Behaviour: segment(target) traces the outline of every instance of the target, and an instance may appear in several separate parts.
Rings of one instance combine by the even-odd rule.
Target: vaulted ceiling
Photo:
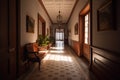
[[[59,9],[60,11],[60,13],[62,17],[62,23],[67,23],[70,17],[74,7],[75,7],[75,5],[77,1],[78,0],[39,0],[40,3],[44,8],[50,19],[53,23],[57,23],[57,18],[55,17],[57,17],[59,13]]]

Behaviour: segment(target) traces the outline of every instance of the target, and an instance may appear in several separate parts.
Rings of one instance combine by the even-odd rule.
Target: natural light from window
[[[52,49],[55,50],[53,49],[59,50],[63,50],[64,48],[64,46],[58,46],[54,47],[51,47],[51,49]]]
[[[51,53],[64,53],[64,51],[62,50],[55,50],[57,51],[53,50],[48,51]]]
[[[72,60],[70,56],[66,56],[58,54],[47,54],[45,58],[43,59],[46,60],[50,60],[59,61],[63,61],[72,62]]]
[[[56,36],[55,41],[56,39],[55,44],[56,48],[60,49],[64,49],[64,29],[56,29],[56,34],[55,34]]]
[[[51,47],[47,54],[44,58],[44,61],[49,60],[59,61],[63,61],[72,62],[72,59],[70,55],[66,55],[65,52],[65,50],[63,49],[59,49],[56,47]]]
[[[85,34],[84,41],[85,39],[84,43],[88,44],[88,25],[89,27],[88,22],[88,13],[85,17]]]

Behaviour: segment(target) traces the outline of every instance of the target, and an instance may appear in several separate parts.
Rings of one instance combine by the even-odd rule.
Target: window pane
[[[87,45],[88,43],[88,13],[85,17],[85,38],[84,36],[85,40],[84,38],[85,41],[84,41]]]

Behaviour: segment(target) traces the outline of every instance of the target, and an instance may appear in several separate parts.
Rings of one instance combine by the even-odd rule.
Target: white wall
[[[34,42],[36,41],[37,37],[37,23],[38,25],[37,21],[37,17],[38,13],[43,17],[46,22],[46,30],[49,26],[50,28],[51,23],[47,15],[42,7],[38,1],[39,0],[21,0],[21,46],[22,46],[27,43]],[[35,24],[34,33],[30,33],[26,32],[26,15],[28,15],[32,17],[35,21]]]
[[[74,32],[74,27],[76,23],[79,23],[78,19],[79,21],[79,14],[80,12],[84,7],[88,1],[89,0],[79,0],[72,15],[68,23],[68,30],[71,30],[71,34],[70,32],[69,36],[70,34],[69,39],[77,41],[79,41],[79,35],[75,35]]]

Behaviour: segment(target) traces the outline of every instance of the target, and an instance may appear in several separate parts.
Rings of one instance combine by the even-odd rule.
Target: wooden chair
[[[38,44],[36,43],[29,43],[25,45],[26,53],[25,51],[26,55],[26,59],[28,64],[30,63],[28,62],[38,62],[39,64],[39,69],[40,71],[41,60],[44,58],[45,54],[46,53],[39,53]]]

